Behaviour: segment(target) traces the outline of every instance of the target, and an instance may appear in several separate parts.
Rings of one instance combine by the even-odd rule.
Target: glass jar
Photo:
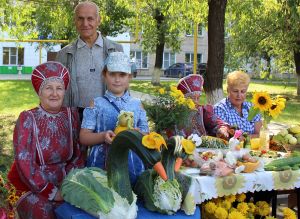
[[[270,136],[270,132],[267,126],[267,124],[264,124],[261,128],[259,135],[260,141],[260,150],[264,150],[268,151],[269,150]]]

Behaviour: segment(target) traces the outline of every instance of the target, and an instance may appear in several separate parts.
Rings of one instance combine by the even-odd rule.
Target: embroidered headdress
[[[63,83],[66,90],[67,88],[70,80],[70,76],[68,71],[67,68],[60,63],[58,62],[49,61],[40,65],[39,65],[33,70],[31,78],[32,84],[37,94],[39,95],[43,87],[47,81],[52,80],[57,80]]]
[[[179,80],[177,87],[177,89],[181,90],[182,92],[185,96],[189,96],[196,93],[201,94],[204,81],[202,76],[198,74],[191,74]]]

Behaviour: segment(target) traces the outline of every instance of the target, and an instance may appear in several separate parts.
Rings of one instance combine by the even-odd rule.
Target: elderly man
[[[78,39],[68,45],[58,52],[56,60],[60,62],[67,67],[71,75],[71,85],[67,91],[64,100],[64,106],[70,106],[77,107],[82,120],[82,112],[85,107],[89,106],[89,102],[98,96],[102,96],[104,92],[104,84],[98,81],[102,82],[101,74],[106,57],[110,52],[119,51],[124,51],[121,45],[109,40],[102,36],[100,32],[96,30],[100,24],[99,8],[95,3],[88,1],[79,3],[75,8],[74,13],[75,14],[74,19],[76,28],[79,35]]]

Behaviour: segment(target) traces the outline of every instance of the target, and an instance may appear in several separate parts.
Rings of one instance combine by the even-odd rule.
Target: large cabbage
[[[137,195],[143,199],[145,207],[149,210],[171,215],[177,212],[180,208],[182,199],[182,195],[180,189],[180,187],[176,179],[170,180],[165,181],[160,178],[155,171],[151,170],[146,170],[139,177],[134,190]]]
[[[118,193],[111,189],[108,185],[107,177],[106,172],[98,168],[92,167],[91,168],[77,169],[72,170],[67,176],[64,180],[62,186],[62,193],[64,200],[75,206],[80,208],[84,210],[94,216],[103,219],[113,219],[117,218],[130,219],[136,218],[137,214],[136,196],[137,195],[133,194],[134,200],[130,206],[126,198],[122,198]]]

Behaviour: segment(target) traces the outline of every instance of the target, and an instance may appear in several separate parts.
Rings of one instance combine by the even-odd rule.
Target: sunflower
[[[272,101],[270,95],[266,92],[255,92],[253,95],[253,99],[252,101],[254,105],[254,107],[259,109],[261,111],[268,111],[268,110],[272,105]]]
[[[278,115],[282,112],[282,106],[278,103],[275,102],[277,101],[273,101],[272,105],[269,109],[269,115],[273,117],[271,118],[275,118],[279,116]]]

